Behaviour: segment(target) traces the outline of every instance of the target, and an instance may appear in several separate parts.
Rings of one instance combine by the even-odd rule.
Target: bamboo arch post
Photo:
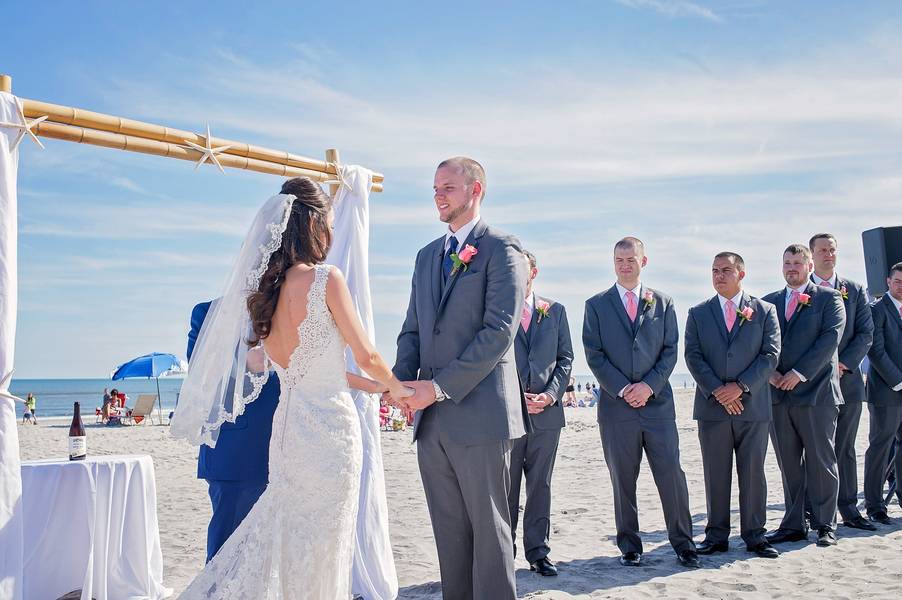
[[[185,141],[204,146],[207,142],[206,137],[192,132],[39,101],[20,98],[25,116],[32,119],[46,115],[47,119],[33,127],[33,132],[42,137],[186,160],[197,161],[203,156],[201,152],[186,146]],[[215,155],[223,166],[288,177],[307,176],[319,182],[333,181],[337,178],[338,152],[334,151],[335,160],[330,160],[332,150],[327,151],[326,160],[319,160],[240,142],[211,136],[208,144],[215,147],[230,146]],[[383,192],[384,175],[374,172],[372,192]],[[11,77],[0,74],[0,91],[11,91]]]

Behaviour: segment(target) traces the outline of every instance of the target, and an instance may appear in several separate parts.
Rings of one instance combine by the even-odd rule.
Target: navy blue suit
[[[207,550],[208,563],[246,516],[265,489],[268,482],[269,449],[273,415],[279,400],[280,388],[277,377],[272,374],[258,398],[246,406],[245,411],[234,423],[227,422],[222,425],[215,449],[202,444],[199,451],[197,477],[208,481],[213,513],[208,529]],[[191,317],[191,328],[188,336],[187,355],[190,362],[197,336],[212,302],[203,302],[194,307]]]

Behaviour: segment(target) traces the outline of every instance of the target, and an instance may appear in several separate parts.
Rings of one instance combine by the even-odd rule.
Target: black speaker
[[[862,237],[868,286],[870,295],[874,297],[883,295],[887,290],[886,280],[891,266],[902,261],[902,226],[882,227],[864,231]]]

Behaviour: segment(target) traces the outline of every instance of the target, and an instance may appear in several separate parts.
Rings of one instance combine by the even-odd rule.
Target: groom
[[[445,234],[419,251],[416,259],[408,310],[398,341],[395,375],[416,391],[412,397],[391,400],[402,408],[417,411],[414,429],[419,465],[439,557],[443,597],[447,599],[514,600],[516,593],[512,540],[507,499],[510,483],[510,459],[512,440],[525,435],[528,425],[524,399],[520,389],[513,345],[525,295],[526,270],[517,239],[488,226],[479,216],[485,189],[485,173],[481,165],[470,158],[454,157],[439,163],[434,180],[434,197],[440,220],[449,225]]]

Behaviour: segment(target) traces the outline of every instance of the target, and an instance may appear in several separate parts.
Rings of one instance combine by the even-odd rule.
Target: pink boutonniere
[[[804,293],[800,293],[798,297],[799,307],[806,307],[810,306],[810,295]]]
[[[740,319],[740,328],[745,321],[751,321],[754,314],[754,310],[750,307],[747,306],[741,310],[737,310],[737,314]]]
[[[451,276],[454,276],[457,272],[461,270],[465,272],[468,268],[468,266],[474,256],[478,254],[478,250],[473,246],[468,244],[458,253],[452,253],[450,257],[453,263],[453,267],[451,272]]]
[[[847,287],[844,285],[842,285],[839,290],[843,299],[844,300],[848,300],[849,298]]]
[[[651,307],[655,302],[655,298],[653,292],[650,290],[646,290],[643,295],[644,309]]]
[[[539,313],[539,318],[537,319],[537,323],[541,323],[542,319],[549,316],[550,303],[542,300],[537,301],[535,310]]]

